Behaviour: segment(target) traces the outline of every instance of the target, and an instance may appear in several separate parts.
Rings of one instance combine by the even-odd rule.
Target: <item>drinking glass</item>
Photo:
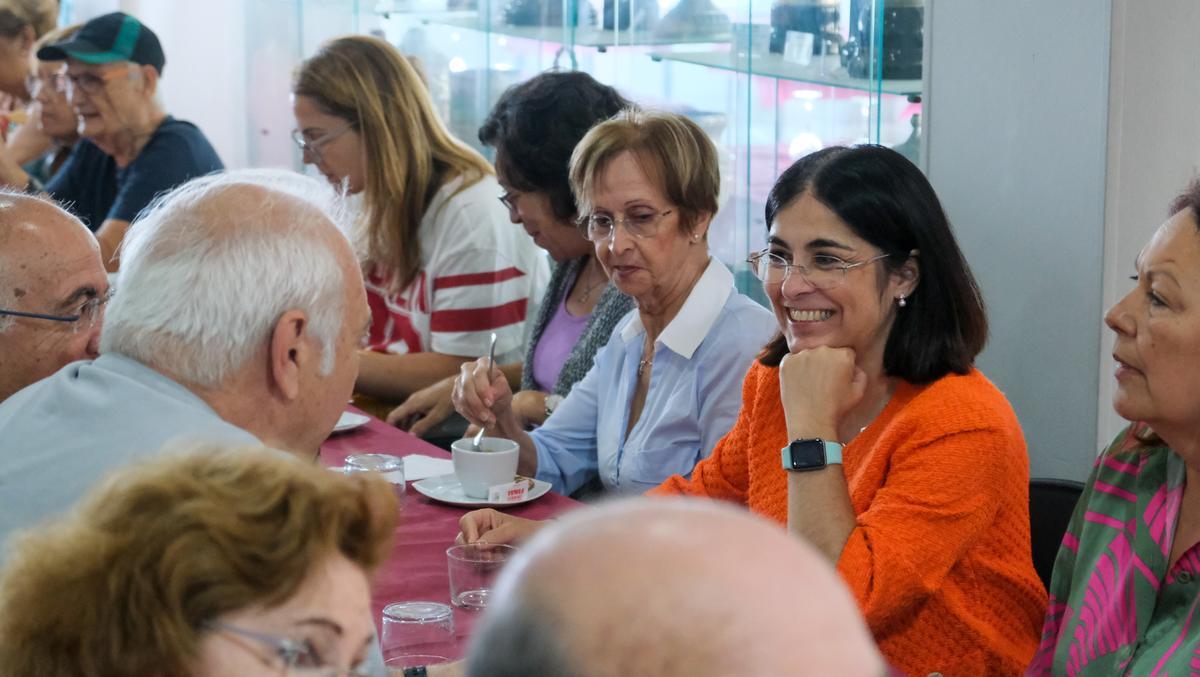
[[[448,605],[429,601],[410,601],[389,604],[383,609],[381,643],[386,665],[391,668],[405,668],[448,662],[448,656],[453,655],[456,642],[455,628],[452,608]]]
[[[504,565],[516,553],[516,548],[508,545],[476,544],[451,546],[447,551],[451,600],[454,605],[470,610],[480,610],[486,607],[496,578]]]
[[[348,456],[345,461],[344,470],[347,474],[358,472],[377,472],[392,485],[398,496],[402,497],[406,490],[403,459],[392,455],[377,453],[361,453]]]

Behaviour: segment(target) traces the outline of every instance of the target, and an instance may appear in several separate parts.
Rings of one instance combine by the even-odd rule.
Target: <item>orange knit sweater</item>
[[[964,376],[950,375],[923,387],[902,382],[879,417],[844,449],[844,469],[857,522],[837,563],[887,661],[913,677],[939,671],[948,677],[1021,674],[1035,653],[1047,596],[1031,562],[1028,502],[1029,471],[1025,444],[1017,419],[1004,395],[977,370]],[[650,493],[706,496],[733,501],[784,524],[787,518],[787,482],[779,451],[788,442],[784,415],[779,396],[778,369],[754,364],[744,381],[742,410],[733,430],[719,442],[711,456],[697,465],[689,481],[676,475]]]

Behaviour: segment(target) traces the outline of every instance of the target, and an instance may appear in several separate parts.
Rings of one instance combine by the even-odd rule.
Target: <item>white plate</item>
[[[548,482],[532,479],[533,486],[522,500],[510,502],[491,502],[484,498],[474,498],[466,496],[457,477],[453,474],[447,474],[417,481],[412,483],[412,487],[420,493],[434,500],[452,505],[463,507],[501,507],[519,505],[535,500],[550,491],[551,486]]]
[[[367,424],[371,419],[367,416],[351,412],[344,412],[333,429],[332,433],[341,433],[357,429]]]

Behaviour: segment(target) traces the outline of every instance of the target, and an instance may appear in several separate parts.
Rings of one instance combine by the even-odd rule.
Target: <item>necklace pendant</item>
[[[646,368],[652,365],[654,359],[652,358],[639,361],[637,370],[637,374],[640,378],[643,375]]]

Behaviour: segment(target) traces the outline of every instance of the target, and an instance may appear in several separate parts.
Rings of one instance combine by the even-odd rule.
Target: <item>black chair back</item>
[[[1035,568],[1044,584],[1048,589],[1057,553],[1084,485],[1076,481],[1056,479],[1032,479],[1030,487],[1030,507],[1032,555]]]

